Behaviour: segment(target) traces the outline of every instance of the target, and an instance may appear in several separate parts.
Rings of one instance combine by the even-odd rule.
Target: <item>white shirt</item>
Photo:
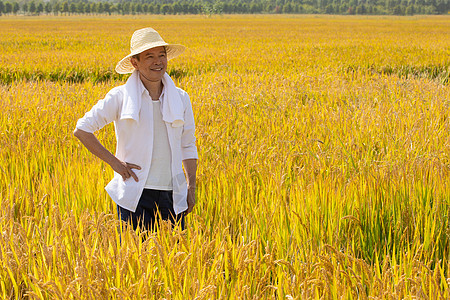
[[[153,128],[153,109],[152,104],[142,100],[143,95],[149,95],[135,71],[125,84],[114,88],[76,123],[77,128],[87,132],[93,133],[109,123],[114,121],[116,138],[116,157],[121,160],[141,166],[140,170],[132,169],[140,181],[137,182],[131,177],[124,181],[121,175],[114,171],[114,177],[105,188],[112,199],[120,206],[134,212],[137,206],[145,185],[151,164],[154,137]],[[198,158],[196,145],[194,117],[188,93],[176,87],[180,96],[182,109],[184,113],[184,124],[180,127],[173,127],[171,123],[165,122],[171,151],[171,165],[173,193],[173,207],[176,215],[187,209],[187,185],[185,176],[182,166],[182,160]],[[128,102],[133,101],[140,104],[137,120],[122,114],[124,100],[127,96]],[[144,109],[147,104],[149,109]]]

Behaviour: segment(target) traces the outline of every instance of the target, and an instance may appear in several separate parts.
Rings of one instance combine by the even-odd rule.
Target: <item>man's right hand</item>
[[[137,182],[139,181],[138,177],[136,175],[132,170],[133,169],[141,170],[141,167],[135,164],[124,162],[118,159],[117,160],[114,164],[111,164],[111,166],[115,172],[121,175],[124,181],[131,177]]]
[[[87,132],[80,129],[75,129],[74,134],[83,144],[89,151],[107,163],[111,166],[113,170],[122,176],[124,181],[131,177],[138,183],[138,178],[132,170],[132,169],[136,169],[140,170],[142,168],[140,166],[122,161],[117,158],[104,147],[98,140],[93,133]]]

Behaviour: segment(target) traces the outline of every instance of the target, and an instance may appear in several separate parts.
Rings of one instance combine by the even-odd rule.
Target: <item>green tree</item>
[[[117,13],[122,13],[123,15],[123,5],[121,3],[117,3],[117,4],[115,8],[115,9]]]
[[[76,4],[72,2],[71,4],[70,2],[69,9],[69,14],[73,14],[72,15],[76,13],[77,11],[77,6]]]
[[[93,2],[90,4],[88,4],[85,6],[89,5],[90,7],[90,9],[89,9],[92,14],[98,13],[97,12],[97,5]]]
[[[429,5],[425,7],[425,14],[436,14],[437,12],[436,8],[432,5]]]
[[[105,2],[104,5],[104,12],[108,14],[109,15],[111,15],[111,6],[109,2]]]
[[[154,13],[156,14],[160,14],[160,8],[161,8],[160,4],[157,3],[154,7]]]
[[[393,14],[395,15],[399,15],[403,14],[401,12],[401,7],[398,5],[396,5],[393,10]]]
[[[66,15],[69,11],[69,5],[67,1],[65,1],[64,3],[63,1],[61,8],[61,12],[65,14]]]
[[[436,4],[435,5],[437,13],[442,14],[447,14],[449,12],[450,8],[450,4],[449,0],[436,0]]]
[[[38,15],[42,13],[43,13],[44,9],[44,4],[41,2],[39,2],[36,9]]]
[[[366,14],[366,9],[364,5],[358,5],[356,8],[356,14],[361,15]]]
[[[61,10],[61,6],[59,2],[58,3],[57,1],[53,7],[53,11],[54,15],[58,15],[58,14]]]
[[[151,14],[153,14],[155,9],[153,4],[151,3],[148,4],[148,8],[147,12]]]
[[[185,2],[183,2],[181,6],[182,6],[182,11],[184,14],[188,14],[189,12],[189,3]]]
[[[12,11],[14,15],[15,13],[15,15],[19,12],[20,8],[20,6],[18,2],[14,1],[12,4]]]
[[[328,4],[325,9],[325,13],[328,14],[333,14],[334,12],[333,6],[330,4]]]
[[[125,2],[123,5],[122,15],[123,14],[130,14],[130,2]]]
[[[258,13],[258,5],[255,3],[251,3],[250,6],[250,13],[253,14]]]
[[[5,9],[4,7],[5,14],[8,14],[12,12],[12,8],[13,8],[12,4],[10,2],[6,2],[5,5]]]
[[[213,8],[212,12],[216,14],[223,14],[223,2],[219,1],[220,2],[217,2],[213,5],[212,10]]]
[[[84,14],[85,12],[85,4],[83,2],[79,2],[77,5],[76,10],[76,12],[80,14]]]
[[[414,9],[413,5],[410,5],[406,7],[405,14],[408,15],[413,15],[414,13]]]
[[[28,5],[28,10],[32,15],[36,14],[36,3],[33,2],[35,1],[31,1],[29,7]]]
[[[99,2],[97,5],[97,10],[95,11],[99,14],[103,14],[104,12],[104,6],[103,2]]]
[[[84,13],[86,14],[90,14],[91,12],[91,7],[89,3],[86,3],[83,8],[84,9]]]
[[[243,2],[245,3],[242,3],[242,10],[241,8],[242,13],[248,13],[248,9],[249,11],[247,3]]]
[[[171,6],[167,4],[163,4],[161,7],[161,13],[165,15],[168,14],[170,14],[171,8]]]
[[[282,13],[286,13],[289,14],[293,12],[292,6],[290,2],[286,3],[284,6],[283,4]]]
[[[138,14],[142,14],[143,10],[142,9],[142,5],[141,3],[137,3],[135,6],[135,12]]]
[[[182,13],[182,7],[179,2],[175,2],[173,5],[173,14],[178,14]]]
[[[46,13],[48,14],[52,12],[52,4],[49,2],[48,1],[45,5],[45,9],[44,7]]]
[[[119,11],[118,6],[119,8],[119,3],[115,3],[117,4],[111,4],[110,6],[110,10],[111,14],[118,13]]]

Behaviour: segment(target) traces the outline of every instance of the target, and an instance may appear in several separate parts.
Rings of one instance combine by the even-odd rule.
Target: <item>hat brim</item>
[[[178,56],[184,52],[186,48],[182,45],[177,44],[157,43],[151,43],[143,46],[138,49],[136,49],[129,54],[117,63],[116,68],[115,66],[115,71],[120,74],[125,74],[132,73],[135,69],[131,63],[131,57],[135,55],[156,47],[164,46],[166,50],[167,55],[167,59],[170,60]]]

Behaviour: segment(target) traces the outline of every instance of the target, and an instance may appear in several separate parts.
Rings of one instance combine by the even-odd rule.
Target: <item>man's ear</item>
[[[135,69],[138,69],[138,64],[137,66],[136,58],[132,57],[131,56],[130,61],[132,65]]]

